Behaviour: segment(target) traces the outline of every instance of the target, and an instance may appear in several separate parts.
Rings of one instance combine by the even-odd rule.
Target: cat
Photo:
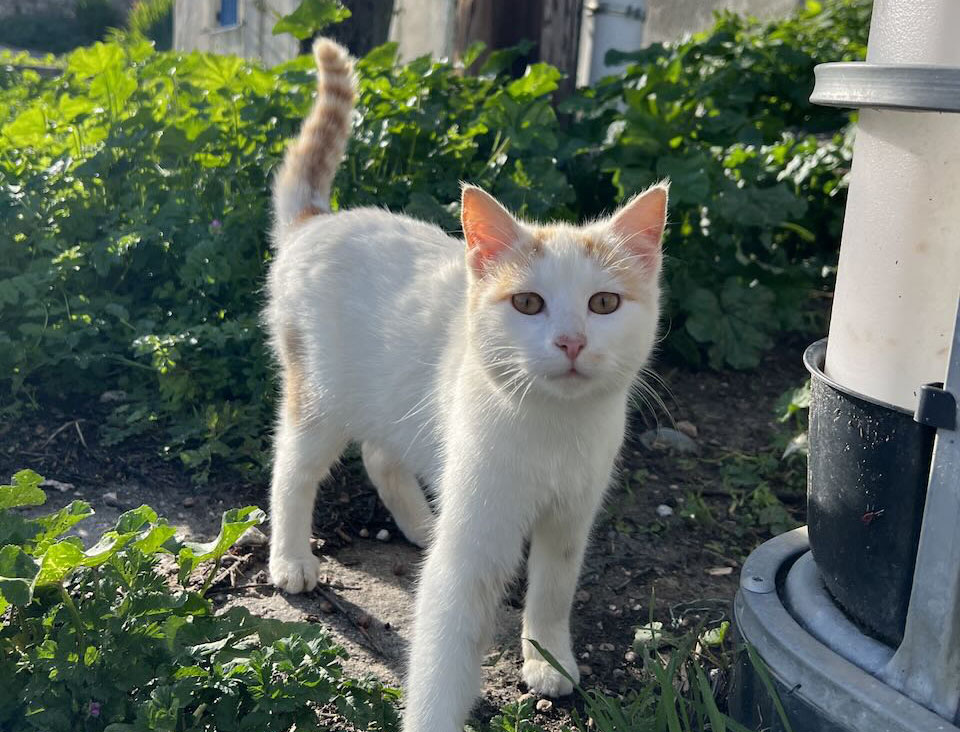
[[[536,640],[557,659],[574,681],[579,679],[569,628],[570,609],[591,526],[605,494],[625,432],[628,398],[656,342],[660,301],[661,240],[666,220],[668,185],[662,182],[637,195],[610,217],[583,225],[523,223],[477,186],[462,186],[462,241],[429,224],[373,207],[329,213],[332,180],[350,137],[355,92],[352,62],[344,48],[320,38],[313,47],[318,69],[318,97],[297,139],[289,148],[274,182],[275,256],[269,271],[265,322],[282,374],[282,398],[277,421],[271,493],[272,535],[269,568],[274,584],[290,594],[313,589],[321,568],[309,545],[315,489],[350,440],[360,443],[367,474],[406,538],[428,550],[419,581],[406,682],[404,732],[459,732],[481,685],[481,655],[492,638],[497,608],[529,541],[527,594],[523,622],[523,679],[533,692],[551,696],[570,694],[573,683],[550,665],[527,639]],[[431,486],[438,508],[435,514],[420,482]]]

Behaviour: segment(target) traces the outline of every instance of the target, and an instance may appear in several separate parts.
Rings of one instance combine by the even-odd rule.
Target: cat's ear
[[[661,256],[661,241],[666,223],[669,183],[665,181],[656,184],[642,193],[635,196],[623,206],[612,218],[609,223],[610,229],[623,246],[639,257],[641,262],[659,267]]]
[[[461,222],[467,247],[468,260],[475,269],[482,270],[484,266],[515,246],[522,235],[520,226],[510,213],[490,195],[478,187],[465,185],[462,190]]]

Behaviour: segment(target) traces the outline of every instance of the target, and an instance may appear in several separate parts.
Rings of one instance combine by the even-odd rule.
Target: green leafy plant
[[[310,107],[314,75],[306,56],[268,71],[241,59],[205,54],[161,53],[134,35],[80,49],[59,61],[63,76],[50,78],[10,63],[0,68],[0,314],[11,326],[0,333],[0,414],[47,402],[94,401],[105,390],[123,390],[129,399],[109,410],[101,436],[108,444],[147,434],[202,481],[220,464],[258,476],[266,465],[274,389],[259,322],[262,283],[270,258],[268,184],[285,145]],[[453,64],[422,58],[400,65],[395,44],[380,46],[359,61],[359,121],[333,194],[335,206],[382,205],[457,231],[460,180],[481,184],[525,217],[573,220],[595,217],[661,176],[673,179],[666,275],[667,356],[719,367],[751,368],[780,331],[809,326],[808,293],[828,285],[839,233],[849,149],[846,112],[809,106],[804,85],[815,62],[862,56],[869,6],[864,0],[841,0],[768,25],[723,14],[712,31],[680,44],[653,47],[632,56],[628,71],[581,92],[556,109],[551,98],[561,74],[546,64],[533,64],[520,79],[508,73],[523,49],[496,50],[473,76]],[[477,45],[461,61],[469,67],[483,50]]]
[[[15,509],[45,503],[38,474],[21,470],[9,486],[0,486],[0,679],[0,728],[23,730],[132,732],[137,729],[176,732],[250,730],[327,729],[317,717],[320,707],[361,730],[392,730],[397,727],[396,692],[370,679],[355,680],[344,675],[340,663],[344,654],[317,625],[256,618],[241,607],[216,616],[205,593],[221,559],[243,532],[263,520],[263,513],[254,507],[226,511],[218,537],[206,544],[180,541],[166,521],[145,505],[127,512],[92,547],[85,549],[78,538],[63,535],[93,513],[88,504],[78,500],[58,511],[29,520]],[[174,559],[178,568],[173,578],[159,569],[162,555]]]
[[[808,103],[816,62],[860,59],[864,56],[870,4],[847,1],[827,4],[809,3],[801,13],[770,24],[724,12],[711,30],[679,44],[658,45],[630,54],[610,53],[609,61],[633,63],[624,74],[603,80],[566,102],[565,108],[581,117],[574,130],[592,164],[574,176],[579,200],[605,205],[607,197],[620,201],[661,177],[673,180],[667,243],[671,322],[670,350],[696,363],[705,352],[711,367],[753,368],[772,343],[772,334],[803,325],[806,294],[824,284],[824,266],[833,264],[840,226],[849,153],[847,113]],[[609,175],[610,189],[597,185],[596,169]]]
[[[652,622],[638,630],[637,661],[644,682],[640,689],[620,698],[575,685],[575,691],[583,703],[583,714],[574,709],[571,714],[576,730],[583,732],[593,729],[603,732],[635,732],[640,729],[655,732],[698,732],[702,730],[748,732],[746,728],[723,712],[716,699],[717,681],[730,665],[732,644],[726,636],[729,623],[720,623],[708,628],[702,623],[691,630],[676,632],[664,630],[662,624]],[[518,705],[508,708],[510,724],[493,728],[505,732],[535,731],[539,728],[530,726],[526,708]],[[570,678],[552,655],[535,642],[531,641],[544,658],[559,671]]]

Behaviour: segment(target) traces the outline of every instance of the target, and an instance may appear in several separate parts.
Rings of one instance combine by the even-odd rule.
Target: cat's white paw
[[[292,594],[313,590],[318,583],[321,567],[320,559],[311,554],[303,556],[270,555],[269,570],[272,582],[277,588]]]
[[[541,695],[552,697],[566,696],[573,692],[573,683],[559,672],[545,660],[537,659],[528,659],[523,663],[522,677],[531,692]],[[575,682],[579,683],[579,671],[575,663],[560,662]]]

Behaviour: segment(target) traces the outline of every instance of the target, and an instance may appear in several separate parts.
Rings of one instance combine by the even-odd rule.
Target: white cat
[[[331,181],[349,136],[354,91],[350,58],[337,44],[321,39],[314,47],[319,73],[317,102],[275,181],[276,257],[271,268],[265,317],[283,377],[283,401],[278,420],[273,478],[270,571],[276,586],[294,593],[314,588],[320,567],[309,546],[315,488],[350,440],[360,442],[367,473],[407,539],[429,549],[420,580],[406,686],[405,732],[459,732],[481,685],[481,656],[491,639],[506,583],[514,576],[529,538],[528,588],[522,635],[548,649],[575,680],[579,677],[569,631],[570,608],[591,525],[603,498],[624,436],[628,396],[654,345],[658,324],[662,235],[666,216],[667,186],[661,183],[631,200],[612,217],[579,227],[562,223],[545,226],[520,222],[480,188],[465,185],[461,201],[465,244],[436,227],[374,208],[328,213]],[[573,684],[545,661],[531,644],[523,641],[523,678],[532,691],[553,696],[571,693]],[[428,483],[438,499],[436,519],[418,481]]]

